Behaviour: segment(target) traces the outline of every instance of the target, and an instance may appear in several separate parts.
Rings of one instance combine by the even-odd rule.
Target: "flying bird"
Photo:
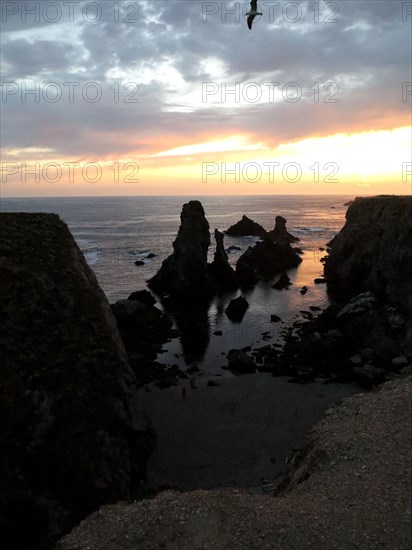
[[[250,11],[245,14],[249,16],[247,19],[247,24],[249,29],[251,30],[253,21],[256,16],[258,15],[262,15],[262,13],[257,11],[257,0],[251,0],[250,5],[251,6]]]

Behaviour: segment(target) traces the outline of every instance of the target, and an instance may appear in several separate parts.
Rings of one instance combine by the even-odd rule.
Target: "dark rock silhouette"
[[[238,298],[231,300],[228,306],[225,311],[226,314],[231,321],[240,323],[242,321],[245,314],[249,306],[248,302],[243,296],[239,296]]]
[[[235,271],[230,265],[228,261],[228,257],[223,245],[224,234],[216,229],[215,228],[214,235],[216,242],[216,249],[213,262],[210,266],[210,273],[215,283],[216,287],[219,292],[232,290],[236,290],[239,287]]]
[[[302,260],[292,248],[288,242],[276,243],[267,237],[262,242],[258,242],[254,247],[249,247],[239,259],[236,266],[236,271],[241,287],[246,287],[254,285],[258,279],[270,280],[274,275],[292,267],[296,267]]]
[[[59,537],[101,505],[127,499],[137,495],[145,473],[145,462],[152,440],[148,422],[139,411],[136,390],[136,380],[130,367],[107,300],[66,225],[54,214],[2,214],[0,218],[0,277],[2,282],[0,292],[0,348],[1,360],[0,383],[0,523],[2,547],[10,549],[25,548],[37,549],[52,548]]]
[[[253,287],[261,279],[257,271],[257,270],[253,264],[251,259],[244,258],[240,261],[243,256],[243,254],[239,259],[236,265],[236,272],[237,278],[242,289],[248,289]],[[247,250],[251,250],[250,246]]]
[[[135,301],[135,300],[147,305],[153,305],[156,303],[156,299],[154,297],[149,291],[145,290],[140,290],[132,293],[128,298],[128,300]]]
[[[256,365],[253,360],[254,359],[241,350],[230,350],[227,356],[228,358],[228,369],[232,371],[235,374],[243,374],[254,373],[256,370]]]
[[[267,231],[259,224],[255,222],[249,218],[245,215],[243,215],[241,220],[235,224],[230,227],[225,233],[230,236],[252,236],[263,237],[267,235]]]
[[[385,295],[396,305],[403,307],[407,302],[406,298],[412,294],[412,197],[371,197],[369,198],[356,198],[346,213],[346,224],[339,234],[331,242],[331,252],[325,263],[324,270],[328,283],[328,291],[336,299],[344,300],[363,291],[370,290],[380,295]]]
[[[157,294],[164,297],[168,294],[173,302],[191,302],[195,300],[199,302],[207,302],[214,295],[215,287],[211,278],[207,262],[207,254],[210,243],[209,225],[206,219],[202,204],[198,201],[191,201],[183,205],[181,215],[181,224],[176,238],[173,244],[174,252],[164,260],[158,273],[148,282],[148,286]]]
[[[275,242],[288,242],[286,243],[296,242],[300,240],[298,237],[294,236],[287,231],[286,226],[287,220],[281,216],[276,216],[275,221],[275,226],[273,230],[268,233],[270,239]]]
[[[198,201],[191,201],[183,205],[181,216],[181,224],[176,238],[173,244],[174,252],[163,263],[157,274],[148,282],[148,286],[156,293],[160,295],[166,311],[175,321],[181,341],[184,357],[187,364],[202,359],[209,343],[209,322],[207,312],[210,301],[216,292],[237,288],[235,273],[228,263],[226,253],[223,247],[223,236],[219,231],[215,232],[217,246],[214,261],[210,266],[207,262],[207,257],[210,240],[209,224],[206,218],[202,204]]]
[[[280,275],[280,276],[276,283],[272,285],[271,289],[272,288],[273,288],[277,290],[288,289],[289,286],[293,284],[285,271]]]
[[[300,326],[300,339],[287,339],[288,345],[284,348],[282,357],[297,369],[299,373],[312,373],[329,377],[330,381],[348,383],[357,381],[367,388],[395,377],[400,367],[396,358],[403,357],[402,342],[405,319],[395,308],[380,303],[375,295],[369,292],[353,297],[344,307],[335,304],[326,309],[318,317]]]
[[[275,314],[272,314],[270,318],[270,321],[276,323],[281,321],[281,318]]]
[[[331,248],[330,254],[325,263],[324,270],[328,286],[328,292],[333,299],[342,302],[361,292],[370,291],[399,309],[408,318],[405,339],[405,346],[412,355],[412,201],[412,197],[387,197],[356,198],[347,211],[345,227],[329,244]]]
[[[120,300],[111,305],[112,310],[117,322],[118,328],[127,352],[136,352],[141,354],[143,358],[148,360],[155,359],[158,351],[161,349],[161,345],[167,341],[173,324],[168,315],[163,313],[157,308],[153,304],[149,305],[138,300]]]
[[[287,337],[281,358],[283,362],[296,368],[299,376],[307,377],[313,374],[329,377],[329,381],[346,383],[355,381],[368,388],[396,377],[402,367],[409,362],[412,356],[412,197],[372,197],[356,199],[347,211],[347,220],[345,226],[329,245],[332,249],[326,261],[325,270],[329,293],[336,302],[310,321],[299,324],[300,338]]]
[[[191,364],[194,361],[201,361],[203,358],[208,346],[210,337],[210,330],[208,314],[208,308],[201,304],[195,302],[192,304],[178,306],[173,310],[168,310],[175,320],[177,328],[179,333],[184,359],[187,365]]]

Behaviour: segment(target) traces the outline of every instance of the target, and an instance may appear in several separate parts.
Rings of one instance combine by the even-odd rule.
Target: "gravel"
[[[309,435],[304,451],[297,460],[280,496],[270,497],[232,489],[180,493],[167,491],[150,500],[105,506],[86,519],[58,543],[57,550],[137,550],[165,549],[176,550],[225,549],[294,549],[298,550],[373,549],[410,550],[412,543],[412,376],[383,384],[377,391],[351,397],[329,410]]]

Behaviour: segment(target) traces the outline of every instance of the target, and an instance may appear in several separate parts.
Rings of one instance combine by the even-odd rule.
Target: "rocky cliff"
[[[380,298],[397,308],[411,319],[412,315],[412,197],[371,197],[369,198],[357,198],[349,207],[346,216],[346,224],[337,237],[332,241],[330,254],[325,263],[325,274],[327,278],[329,295],[334,299],[342,302],[364,291],[372,291]],[[412,327],[410,322],[407,334],[408,348],[412,352]]]
[[[0,526],[2,547],[10,549],[36,548],[50,548],[53,541],[100,505],[131,497],[137,493],[145,474],[145,462],[152,436],[147,421],[138,410],[134,375],[129,367],[110,307],[93,274],[65,224],[54,214],[0,214],[0,348],[1,356],[0,379]]]
[[[155,292],[161,296],[170,295],[173,300],[190,302],[194,300],[199,301],[207,301],[214,293],[215,288],[208,269],[207,256],[210,239],[209,224],[206,218],[202,204],[198,201],[191,201],[183,205],[181,216],[181,224],[176,239],[173,244],[174,253],[164,260],[158,273],[148,282],[148,286]]]

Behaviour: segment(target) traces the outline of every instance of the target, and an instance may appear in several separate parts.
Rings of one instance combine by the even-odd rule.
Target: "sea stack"
[[[281,216],[276,216],[275,221],[275,226],[273,230],[268,233],[270,239],[275,242],[285,242],[290,243],[299,241],[299,238],[291,234],[287,231],[286,226],[287,220]]]
[[[207,261],[207,255],[210,242],[209,224],[206,218],[202,204],[198,201],[191,201],[183,205],[181,216],[181,224],[176,239],[173,244],[174,252],[164,260],[158,273],[148,282],[148,286],[157,294],[164,298],[168,296],[174,301],[179,303],[202,302],[206,302],[214,295],[214,284],[209,272]]]
[[[240,281],[241,287],[246,288],[254,285],[259,279],[270,280],[275,274],[280,273],[290,268],[298,266],[302,260],[299,256],[293,249],[288,242],[273,242],[269,237],[265,237],[262,242],[258,242],[254,247],[249,247],[239,259],[236,266],[236,273]]]
[[[210,266],[210,272],[218,290],[221,292],[232,290],[236,290],[238,288],[238,284],[236,274],[234,270],[230,265],[228,261],[228,257],[223,245],[224,238],[224,234],[216,229],[215,230],[214,235],[216,242],[216,249],[213,262]]]
[[[243,215],[241,220],[235,224],[230,227],[225,233],[230,236],[252,236],[263,237],[267,235],[267,231],[259,224],[255,222],[249,218],[245,215]]]

